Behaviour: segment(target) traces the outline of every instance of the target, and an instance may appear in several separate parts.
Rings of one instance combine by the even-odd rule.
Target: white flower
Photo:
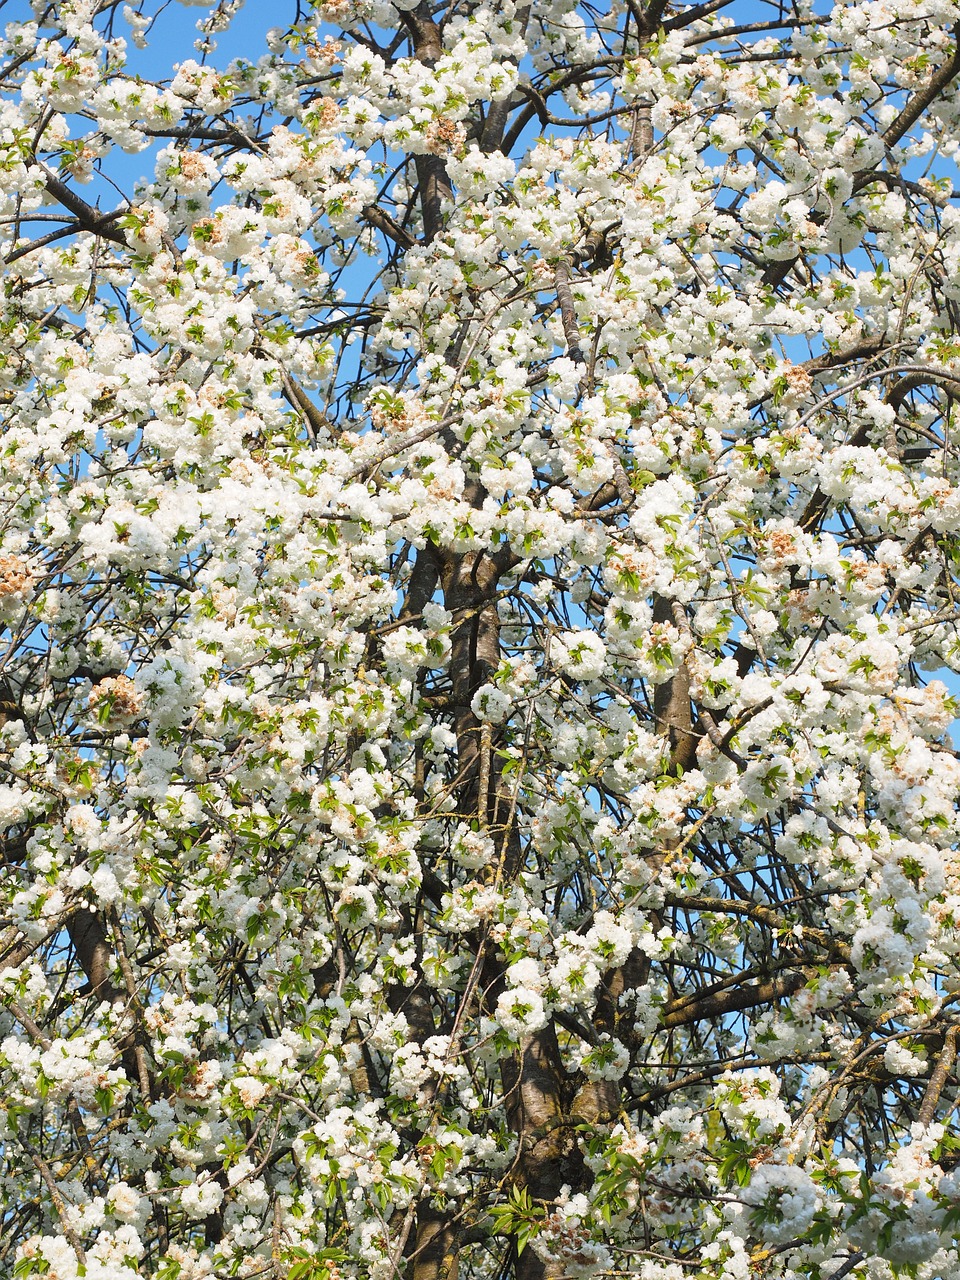
[[[114,1183],[110,1189],[107,1201],[110,1212],[116,1217],[125,1222],[133,1222],[140,1218],[143,1201],[143,1196],[125,1182]]]
[[[927,1070],[928,1063],[925,1055],[913,1053],[907,1046],[897,1041],[891,1041],[885,1048],[883,1058],[885,1069],[893,1075],[899,1077],[914,1077],[924,1075]]]
[[[180,1193],[180,1206],[190,1219],[199,1220],[207,1217],[218,1210],[223,1202],[224,1194],[222,1187],[214,1180],[208,1179],[202,1182],[191,1183],[184,1187]]]
[[[537,991],[522,986],[510,987],[498,997],[495,1014],[496,1020],[502,1028],[515,1038],[530,1034],[542,1028],[547,1022],[547,1015],[542,997]]]
[[[776,1246],[796,1239],[801,1240],[812,1222],[818,1201],[816,1185],[804,1170],[794,1165],[782,1165],[766,1163],[757,1166],[753,1171],[749,1185],[741,1193],[745,1203],[754,1208],[749,1217],[753,1231],[767,1243]]]
[[[477,692],[471,702],[471,709],[476,717],[494,724],[501,723],[510,713],[513,709],[513,701],[508,693],[495,685],[486,682]]]
[[[606,650],[602,639],[592,632],[586,631],[564,633],[554,639],[551,650],[552,657],[559,667],[570,675],[583,680],[595,680],[603,674],[606,657]]]

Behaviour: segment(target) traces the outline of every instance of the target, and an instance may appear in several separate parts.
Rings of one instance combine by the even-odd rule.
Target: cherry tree
[[[0,110],[0,511],[0,805],[3,869],[0,921],[0,1271],[15,1277],[312,1280],[504,1280],[956,1277],[960,1209],[957,1060],[960,987],[959,760],[950,738],[960,660],[960,256],[958,0],[710,0],[694,5],[653,0],[304,0],[267,4],[18,0],[4,9]],[[217,50],[263,18],[278,24],[241,58]]]

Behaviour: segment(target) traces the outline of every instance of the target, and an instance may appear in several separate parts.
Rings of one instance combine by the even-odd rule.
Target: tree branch
[[[122,206],[108,213],[104,213],[89,204],[80,197],[38,159],[33,161],[45,175],[45,184],[47,191],[75,216],[82,229],[125,246],[127,242],[125,235],[112,224],[129,211],[129,205]]]
[[[713,1019],[770,1003],[793,995],[808,982],[808,975],[800,970],[755,985],[717,993],[693,1001],[683,998],[664,1005],[659,1024],[660,1029],[667,1030],[690,1025],[705,1019]]]
[[[391,216],[385,211],[374,205],[365,205],[362,211],[363,217],[368,223],[404,249],[411,248],[417,243],[416,239]]]
[[[933,1122],[942,1091],[957,1059],[957,1043],[960,1025],[954,1024],[947,1030],[943,1048],[927,1086],[918,1116],[919,1123],[926,1127]]]

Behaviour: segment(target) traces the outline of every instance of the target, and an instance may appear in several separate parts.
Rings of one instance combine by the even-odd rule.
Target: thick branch
[[[55,1210],[59,1219],[64,1236],[74,1252],[81,1268],[86,1268],[86,1257],[80,1238],[70,1224],[68,1207],[49,1165],[39,1154],[27,1148],[31,1161],[46,1185]]]
[[[442,200],[452,198],[453,191],[444,162],[440,157],[432,155],[417,155],[416,162],[421,210],[424,226],[424,242],[429,245],[436,237],[442,227]]]
[[[557,264],[555,270],[555,285],[568,356],[578,363],[585,363],[585,358],[580,345],[580,334],[570,282],[570,274],[568,262],[562,258]]]
[[[758,984],[716,993],[694,1001],[683,998],[665,1005],[661,1016],[660,1027],[665,1030],[686,1026],[705,1019],[713,1019],[773,1002],[793,995],[807,983],[808,975],[801,971],[795,971]]]
[[[330,424],[327,418],[292,377],[287,374],[286,370],[282,370],[283,394],[288,403],[299,413],[306,423],[312,440],[324,438],[329,432]]]
[[[919,1123],[927,1127],[933,1122],[942,1091],[957,1059],[957,1042],[960,1026],[955,1024],[947,1030],[943,1049],[928,1083],[918,1117]]]
[[[654,710],[657,732],[667,737],[670,746],[671,767],[688,771],[695,762],[697,745],[701,735],[694,729],[690,689],[691,680],[688,664],[684,661],[672,678],[654,688]],[[674,621],[673,606],[670,599],[657,595],[653,603],[653,621],[656,626]]]
[[[566,1078],[553,1025],[549,1025],[526,1039],[520,1051],[502,1063],[505,1100],[511,1127],[519,1138],[519,1174],[532,1199],[548,1205],[555,1201],[565,1184],[576,1194],[587,1186],[588,1175],[578,1141],[574,1120],[565,1106]],[[564,1266],[560,1260],[542,1261],[532,1249],[526,1249],[517,1261],[517,1280],[563,1280]]]
[[[728,6],[734,0],[706,0],[706,2],[684,10],[663,22],[663,29],[668,32],[683,28]]]
[[[491,812],[491,777],[488,761],[486,771],[486,792],[481,801],[480,790],[483,767],[481,748],[482,726],[471,706],[475,694],[496,669],[500,659],[499,622],[496,597],[500,568],[493,558],[483,553],[471,553],[465,556],[449,558],[443,570],[444,603],[456,619],[451,635],[450,667],[457,739],[458,777],[461,813],[474,817],[482,806],[484,814]]]
[[[456,1280],[458,1272],[459,1235],[454,1222],[454,1215],[451,1211],[435,1209],[427,1200],[419,1206],[417,1213],[416,1248],[413,1261],[412,1280]]]
[[[68,932],[79,962],[88,980],[89,986],[98,1002],[113,1003],[124,998],[123,992],[113,985],[110,975],[111,971],[112,952],[105,929],[98,916],[88,909],[82,907],[68,922]]]
[[[34,161],[44,174],[46,190],[75,216],[82,229],[125,246],[128,244],[122,231],[116,228],[113,224],[128,211],[128,206],[124,205],[108,213],[103,213],[82,199],[57,176],[40,161]]]
[[[758,903],[745,902],[741,900],[699,895],[691,896],[669,895],[666,900],[666,906],[705,913],[722,915],[727,914],[743,916],[777,933],[786,934],[793,930],[794,924],[786,919],[771,908]],[[850,963],[849,945],[824,930],[812,926],[802,925],[802,939],[812,939],[829,954],[842,963]]]
[[[385,211],[374,205],[365,205],[362,214],[366,222],[384,234],[404,249],[409,249],[417,243],[415,238],[390,215]]]

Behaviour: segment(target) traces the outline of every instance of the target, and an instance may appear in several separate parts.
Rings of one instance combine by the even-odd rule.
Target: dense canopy
[[[956,1277],[960,1205],[957,1056],[960,1021],[960,760],[950,738],[960,664],[960,68],[958,0],[711,0],[695,5],[649,0],[258,0],[192,4],[19,0],[0,4],[0,818],[0,1271],[7,1276],[98,1280],[504,1280]]]

